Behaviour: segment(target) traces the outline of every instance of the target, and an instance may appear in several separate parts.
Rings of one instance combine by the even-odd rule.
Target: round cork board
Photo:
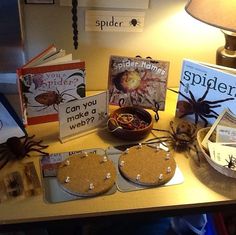
[[[116,170],[114,165],[112,161],[106,157],[102,156],[92,153],[82,153],[68,158],[62,162],[58,169],[57,176],[58,181],[60,186],[67,192],[74,195],[81,196],[94,196],[105,193],[111,189],[115,183],[116,177]]]
[[[138,145],[140,146],[135,146],[128,149],[120,156],[119,161],[119,169],[122,175],[129,180],[137,184],[145,186],[157,186],[162,185],[166,183],[174,176],[176,168],[176,163],[174,159],[169,152],[163,150],[159,148],[155,148],[144,145]]]

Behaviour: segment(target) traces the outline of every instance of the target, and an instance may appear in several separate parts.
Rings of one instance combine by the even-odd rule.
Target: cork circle
[[[176,163],[174,159],[169,152],[167,152],[159,148],[155,148],[144,145],[138,145],[140,146],[135,146],[128,149],[120,156],[119,161],[119,170],[124,177],[129,180],[139,185],[146,186],[157,186],[162,185],[166,183],[171,180],[175,173],[176,167]]]
[[[101,156],[93,153],[82,153],[68,158],[62,162],[58,169],[57,176],[58,181],[63,190],[71,194],[79,196],[94,196],[99,195],[105,193],[111,189],[115,183],[116,177],[116,170],[114,165],[112,161],[105,156]]]

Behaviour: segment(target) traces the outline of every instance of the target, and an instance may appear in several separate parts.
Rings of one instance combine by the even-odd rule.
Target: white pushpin
[[[108,159],[105,155],[103,158],[103,162],[107,162],[108,160]]]
[[[163,174],[160,174],[158,179],[161,180],[163,179]]]
[[[169,160],[170,158],[170,154],[169,150],[166,154],[165,160]]]
[[[169,167],[171,166],[167,167],[167,173],[170,173],[171,171],[171,167]]]
[[[119,165],[121,166],[119,167],[123,167],[125,162],[123,161],[125,160],[122,160]]]
[[[93,190],[94,189],[94,185],[95,184],[91,183],[89,185],[89,190]]]
[[[139,143],[137,148],[140,149],[142,148],[142,143]]]
[[[140,180],[141,176],[140,174],[137,174],[136,179],[138,182]]]
[[[70,165],[70,161],[68,160],[65,161],[65,166],[69,166]]]
[[[129,149],[128,147],[125,151],[125,154],[128,154],[129,153]]]
[[[160,145],[157,145],[156,148],[156,150],[154,151],[159,152],[160,150]]]
[[[65,183],[69,183],[70,181],[70,177],[68,175],[65,180]]]
[[[111,177],[111,173],[107,173],[106,175],[106,179],[110,179]]]

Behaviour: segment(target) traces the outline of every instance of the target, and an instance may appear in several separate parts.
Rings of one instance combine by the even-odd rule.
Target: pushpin
[[[122,162],[121,160],[119,165],[121,166],[119,167],[123,167],[125,162],[124,161],[123,159]]]
[[[108,160],[106,156],[103,157],[103,162],[107,162]]]
[[[169,167],[171,166],[167,167],[167,173],[170,173],[171,171],[171,167]]]
[[[169,150],[166,154],[165,160],[170,160],[170,153]]]
[[[83,158],[88,157],[88,153],[84,151],[82,156],[80,157]]]
[[[163,179],[163,174],[160,174],[158,179],[161,180]]]
[[[95,184],[91,183],[89,185],[89,190],[90,190],[94,189],[94,185]]]
[[[154,151],[159,152],[160,148],[159,144],[158,146],[157,144],[156,149],[156,150]]]
[[[69,183],[70,181],[70,177],[68,175],[65,180],[65,183]]]
[[[142,143],[139,143],[137,148],[140,149],[142,148]]]
[[[138,182],[140,180],[141,176],[140,174],[137,174],[136,179]]]
[[[129,153],[129,149],[128,147],[125,151],[125,154],[128,154]]]
[[[69,166],[70,165],[70,161],[68,160],[65,161],[65,166]]]
[[[110,179],[111,177],[111,173],[107,173],[106,175],[106,179]]]

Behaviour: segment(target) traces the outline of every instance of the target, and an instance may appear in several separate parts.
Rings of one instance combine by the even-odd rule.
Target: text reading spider
[[[197,154],[199,163],[200,163],[200,158],[199,156],[197,147],[195,143],[196,141],[196,125],[194,125],[186,121],[183,121],[176,125],[176,127],[175,128],[174,123],[172,120],[170,123],[170,130],[165,130],[153,128],[155,129],[152,129],[160,132],[164,132],[168,134],[167,136],[162,136],[151,139],[146,142],[151,144],[156,143],[161,143],[166,146],[170,149],[172,149],[177,152],[187,152],[189,155],[191,151],[193,151]]]
[[[32,152],[37,152],[44,156],[48,155],[49,154],[43,151],[41,151],[49,146],[45,145],[42,145],[42,140],[38,141],[33,140],[34,136],[35,135],[31,136],[32,137],[26,136],[21,138],[15,137],[11,137],[4,143],[0,145],[0,169],[2,169],[9,161],[14,160],[19,160],[24,158],[25,157],[30,156],[29,153]]]
[[[179,94],[187,100],[179,100],[177,104],[177,106],[179,114],[179,118],[182,118],[189,115],[194,115],[195,117],[195,124],[197,124],[199,120],[199,117],[204,123],[205,128],[208,124],[207,118],[213,118],[217,119],[218,115],[219,114],[214,111],[214,108],[221,107],[221,103],[231,100],[234,100],[234,98],[229,98],[218,100],[213,101],[205,100],[210,88],[210,86],[207,86],[207,88],[203,96],[196,100],[191,90],[188,90],[189,92],[190,97],[188,97],[181,92],[179,90],[179,92],[172,90],[173,91]],[[180,84],[184,85],[182,82]]]

